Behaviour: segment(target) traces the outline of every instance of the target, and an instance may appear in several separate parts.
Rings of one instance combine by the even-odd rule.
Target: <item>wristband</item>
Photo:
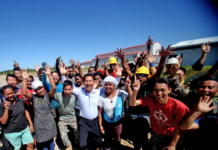
[[[150,67],[154,67],[155,65],[154,61],[153,63],[150,63]]]

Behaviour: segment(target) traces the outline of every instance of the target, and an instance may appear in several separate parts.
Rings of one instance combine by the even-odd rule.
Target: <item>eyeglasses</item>
[[[136,74],[137,77],[141,77],[139,76],[143,77],[147,77],[149,75],[145,74]]]

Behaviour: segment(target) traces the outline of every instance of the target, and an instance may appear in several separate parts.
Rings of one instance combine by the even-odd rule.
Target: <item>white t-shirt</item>
[[[128,93],[127,92],[122,90],[118,90],[116,96],[111,99],[108,98],[104,95],[106,94],[102,94],[99,99],[98,105],[99,107],[103,107],[104,110],[108,116],[112,119],[113,117],[113,115],[116,104],[118,97],[119,96],[120,96],[122,92],[122,98],[123,102],[125,101],[128,95]]]

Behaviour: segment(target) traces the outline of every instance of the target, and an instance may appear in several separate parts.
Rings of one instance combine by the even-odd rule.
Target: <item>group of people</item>
[[[206,74],[192,81],[185,87],[186,79],[200,72],[203,67],[207,54],[210,50],[210,44],[202,44],[202,55],[191,68],[187,70],[181,66],[182,58],[171,58],[166,60],[173,52],[174,48],[170,49],[170,44],[166,49],[162,46],[162,50],[159,50],[160,61],[157,67],[155,65],[155,57],[146,50],[142,52],[134,61],[128,61],[125,57],[125,52],[118,48],[115,52],[120,60],[122,66],[122,70],[116,57],[110,57],[108,64],[102,64],[102,69],[98,69],[100,57],[96,57],[96,65],[88,68],[88,73],[84,75],[79,62],[70,59],[68,68],[59,56],[56,60],[56,71],[52,71],[50,66],[47,66],[44,62],[42,68],[38,65],[34,66],[38,77],[33,77],[24,69],[20,69],[19,64],[15,61],[14,66],[13,74],[8,74],[6,80],[8,85],[1,87],[0,122],[0,140],[5,148],[18,150],[22,148],[30,150],[36,148],[40,150],[54,150],[55,146],[54,139],[63,143],[67,150],[73,150],[72,145],[77,145],[81,150],[92,149],[120,150],[125,148],[121,146],[121,137],[127,140],[134,145],[134,149],[139,150],[151,149],[155,150],[166,149],[170,150],[181,149],[216,149],[216,140],[215,136],[218,132],[218,102],[213,98],[218,92],[218,81],[212,77],[217,72],[218,66],[218,60]],[[73,134],[73,141],[69,139],[69,133]],[[163,72],[166,65],[166,72]],[[104,144],[101,143],[104,138]]]

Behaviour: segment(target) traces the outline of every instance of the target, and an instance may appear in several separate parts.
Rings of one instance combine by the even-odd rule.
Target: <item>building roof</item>
[[[91,63],[93,61],[84,61],[86,62],[81,62],[84,63]]]
[[[138,45],[124,48],[122,50],[133,48],[137,47],[146,46],[148,44],[140,44],[142,45]],[[105,53],[97,55],[96,54],[96,58],[98,56],[109,54],[112,54],[116,52],[111,52],[109,53]],[[158,42],[153,42],[152,44],[156,43],[160,43]]]
[[[176,49],[185,47],[189,47],[194,46],[201,45],[205,42],[206,43],[210,41],[210,43],[218,43],[218,36],[214,36],[216,37],[211,37],[199,39],[197,39],[186,41],[182,41],[178,43],[171,46],[171,48],[175,47]]]

